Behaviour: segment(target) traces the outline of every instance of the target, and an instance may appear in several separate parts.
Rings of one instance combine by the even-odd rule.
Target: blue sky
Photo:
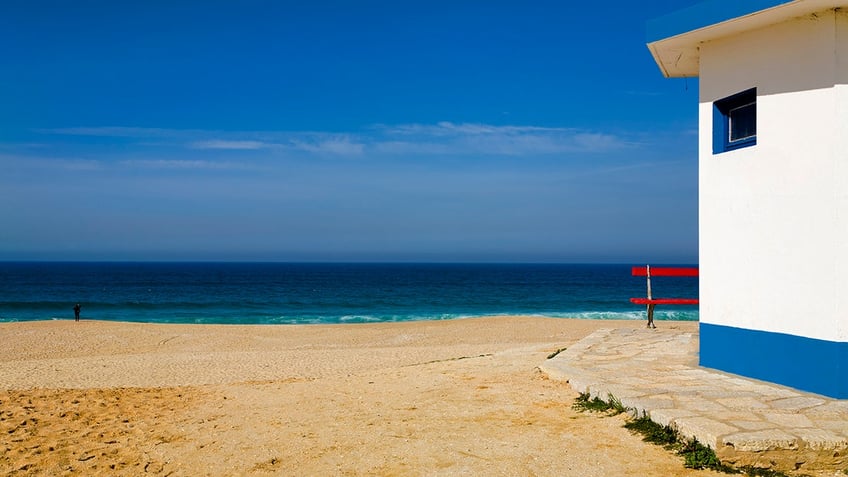
[[[664,79],[645,46],[645,22],[697,2],[664,0],[593,2],[410,1],[56,2],[10,0],[0,5],[0,260],[197,260],[390,261],[697,262],[697,79]]]

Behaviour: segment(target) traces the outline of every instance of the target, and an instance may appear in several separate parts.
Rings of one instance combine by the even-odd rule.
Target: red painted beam
[[[651,276],[699,276],[699,268],[672,267],[651,267]],[[647,267],[632,267],[632,276],[647,276]]]
[[[699,299],[687,299],[665,298],[656,298],[652,299],[644,298],[631,298],[630,301],[635,304],[643,305],[647,305],[651,304],[655,305],[659,304],[666,305],[699,305]]]

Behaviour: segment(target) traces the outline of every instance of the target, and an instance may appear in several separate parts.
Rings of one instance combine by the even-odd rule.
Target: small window
[[[755,145],[756,141],[756,87],[714,102],[713,141],[713,153],[717,154],[732,150]]]

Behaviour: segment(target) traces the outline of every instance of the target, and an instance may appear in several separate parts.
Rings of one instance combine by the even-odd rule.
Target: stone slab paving
[[[606,400],[613,395],[635,414],[646,414],[658,424],[674,427],[686,438],[694,438],[714,449],[722,462],[739,466],[748,465],[794,471],[821,470],[848,471],[848,400],[837,400],[698,366],[698,334],[668,329],[603,329],[595,332],[544,363],[540,368],[552,378],[567,381],[575,391]]]

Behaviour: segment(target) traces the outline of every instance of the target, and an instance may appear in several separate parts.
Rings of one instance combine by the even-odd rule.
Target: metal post
[[[652,299],[651,286],[651,282],[650,265],[646,266],[647,287],[647,297],[649,300]]]
[[[655,328],[653,321],[654,307],[656,305],[648,303],[647,306],[647,328]],[[647,296],[648,300],[652,300],[651,282],[650,265],[646,265],[647,289]]]

